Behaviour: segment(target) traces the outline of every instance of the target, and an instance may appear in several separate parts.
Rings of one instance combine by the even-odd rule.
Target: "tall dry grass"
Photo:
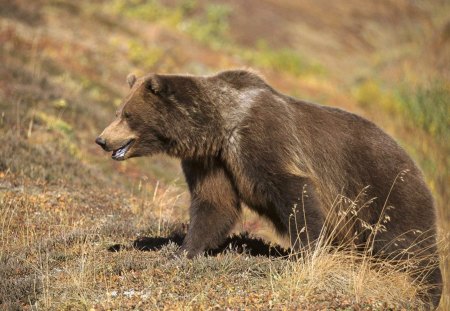
[[[113,207],[108,209],[109,216],[101,211],[94,211],[95,221],[81,223],[72,217],[70,209],[63,209],[63,198],[60,204],[48,206],[48,197],[26,194],[20,199],[12,193],[3,194],[0,201],[5,208],[0,216],[4,221],[1,232],[0,259],[5,263],[2,278],[5,282],[1,292],[0,301],[7,306],[18,306],[48,310],[129,308],[154,309],[160,308],[193,310],[219,307],[264,309],[270,306],[274,309],[299,309],[314,310],[323,308],[426,309],[426,305],[419,297],[418,293],[423,290],[425,285],[409,276],[414,266],[413,259],[406,265],[398,265],[394,261],[375,260],[369,250],[361,252],[355,250],[332,247],[328,242],[329,236],[322,236],[315,246],[299,254],[293,253],[286,258],[251,257],[246,253],[237,253],[231,248],[215,257],[198,257],[193,260],[172,257],[178,248],[172,244],[154,252],[142,252],[130,247],[116,253],[107,252],[108,245],[119,242],[126,245],[137,236],[169,235],[173,227],[169,219],[174,215],[163,215],[160,211],[176,200],[179,195],[169,195],[170,191],[155,191],[149,188],[150,200],[145,196],[132,198],[125,214],[116,214],[122,213],[124,196],[115,202]],[[25,215],[17,213],[18,208],[29,211]],[[81,202],[74,202],[73,208],[77,208]],[[347,214],[341,214],[342,219],[348,219]]]

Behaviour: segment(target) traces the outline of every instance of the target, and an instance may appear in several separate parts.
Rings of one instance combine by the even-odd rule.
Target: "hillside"
[[[164,246],[160,251],[144,252],[131,248],[133,240],[144,237],[164,237],[183,230],[182,223],[187,223],[189,198],[178,161],[164,156],[116,162],[94,144],[95,137],[112,120],[115,110],[128,89],[124,78],[131,72],[139,75],[149,72],[208,74],[224,69],[248,66],[259,71],[271,85],[290,95],[352,111],[371,119],[396,138],[421,166],[436,199],[441,239],[442,269],[449,280],[450,202],[449,178],[450,130],[450,4],[446,1],[376,1],[361,5],[361,1],[295,1],[281,0],[215,1],[193,0],[115,1],[18,0],[0,2],[0,281],[0,305],[6,309],[96,309],[250,309],[415,309],[424,307],[416,294],[421,286],[387,263],[372,263],[366,258],[321,249],[301,262],[251,255],[233,250],[191,261],[171,257],[176,245]],[[270,226],[247,210],[237,232],[249,232],[251,238],[260,237],[268,243],[287,244],[274,234]],[[448,281],[446,294],[441,303],[442,311],[449,308]],[[107,251],[114,244],[126,245],[118,252]]]

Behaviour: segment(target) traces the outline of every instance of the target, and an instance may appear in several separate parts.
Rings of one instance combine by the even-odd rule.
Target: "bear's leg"
[[[222,166],[217,160],[209,159],[206,161],[185,160],[181,162],[191,194],[190,221],[188,232],[182,245],[181,250],[187,252],[187,257],[192,258],[207,249],[214,248],[220,245],[225,239],[234,226],[240,215],[241,211],[239,199],[233,184],[231,180]]]
[[[297,192],[297,202],[291,204],[288,226],[288,231],[292,249],[296,252],[302,252],[312,248],[318,242],[324,223],[324,219],[319,201],[317,200],[315,192],[309,181],[307,179],[303,180],[302,179],[303,189],[299,199],[298,189]]]
[[[441,271],[439,265],[439,261],[435,235],[436,235],[435,229],[422,233],[416,233],[416,230],[411,230],[403,234],[395,234],[398,238],[391,238],[393,227],[377,235],[374,245],[374,254],[379,257],[383,258],[408,261],[416,267],[409,271],[413,279],[423,284],[427,287],[425,291],[419,295],[423,301],[428,302],[433,309],[437,307],[441,298],[443,283]],[[390,241],[387,245],[386,246],[386,241]]]
[[[427,280],[430,285],[430,287],[427,292],[427,299],[430,299],[431,304],[435,308],[438,306],[441,298],[443,287],[443,283],[441,271],[438,262],[439,258],[436,254],[435,258],[431,258],[422,262],[421,265],[428,273]]]

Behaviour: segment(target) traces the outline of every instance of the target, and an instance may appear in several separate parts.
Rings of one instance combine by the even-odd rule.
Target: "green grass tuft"
[[[411,92],[411,89],[403,88],[400,92],[402,107],[408,119],[413,123],[421,127],[426,132],[436,139],[450,151],[450,139],[450,85],[446,84],[442,81],[436,81],[427,87],[421,87]]]

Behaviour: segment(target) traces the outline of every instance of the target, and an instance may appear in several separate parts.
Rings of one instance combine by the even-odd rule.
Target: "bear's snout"
[[[105,150],[107,149],[106,146],[106,140],[103,138],[99,136],[99,137],[96,138],[95,142]]]

